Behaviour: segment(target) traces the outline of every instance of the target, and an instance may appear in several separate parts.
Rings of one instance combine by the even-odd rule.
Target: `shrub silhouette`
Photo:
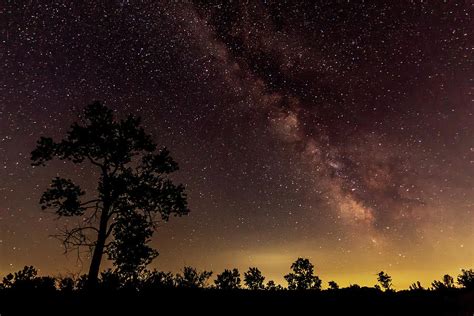
[[[212,275],[212,271],[205,271],[199,272],[194,268],[186,265],[183,269],[183,273],[181,274],[178,273],[175,278],[176,286],[183,288],[201,288],[205,287],[207,281]]]
[[[293,272],[283,276],[288,283],[288,289],[293,290],[321,289],[321,285],[322,281],[318,278],[320,277],[314,275],[314,266],[310,263],[309,259],[302,258],[298,258],[291,266]]]
[[[58,289],[63,292],[71,292],[75,290],[75,280],[71,277],[63,277],[58,280],[57,284]]]
[[[142,278],[141,285],[142,289],[149,290],[165,289],[169,289],[175,287],[175,282],[173,274],[169,272],[165,272],[154,269],[153,271],[145,270],[142,274]]]
[[[140,125],[140,119],[130,115],[125,119],[116,121],[113,112],[97,101],[85,108],[82,124],[76,123],[72,125],[65,139],[55,143],[52,138],[41,137],[31,154],[32,164],[39,167],[54,158],[69,161],[75,164],[88,164],[97,169],[100,175],[98,179],[97,190],[84,201],[85,191],[70,179],[58,177],[54,178],[50,187],[43,194],[39,202],[43,209],[53,209],[58,216],[65,217],[80,216],[85,219],[81,225],[67,229],[57,237],[61,239],[67,251],[84,246],[93,250],[88,276],[88,283],[92,287],[97,284],[101,261],[105,252],[112,259],[117,270],[127,278],[136,278],[138,272],[158,254],[147,245],[158,221],[167,221],[171,215],[180,216],[189,212],[183,186],[173,184],[168,175],[178,169],[177,163],[171,158],[167,149],[156,150],[157,146]],[[112,238],[112,243],[106,242]]]
[[[279,284],[277,285],[273,280],[269,280],[266,285],[265,288],[265,289],[270,291],[283,290],[283,287]]]
[[[409,286],[409,290],[412,291],[421,291],[425,290],[423,286],[421,285],[420,281],[415,282],[417,283],[413,283]]]
[[[383,271],[380,271],[377,275],[377,280],[379,283],[381,288],[385,290],[383,291],[391,291],[392,289],[392,278],[388,274]]]
[[[460,271],[462,272],[457,278],[457,283],[461,286],[467,289],[474,289],[474,271],[471,269],[467,270],[463,269]]]
[[[124,279],[120,274],[115,271],[112,270],[112,269],[108,269],[100,273],[100,279],[99,286],[100,284],[100,289],[104,290],[108,290],[111,291],[119,289],[123,287],[133,286],[132,282],[136,282],[136,280],[131,280],[126,277]]]
[[[339,285],[334,281],[329,281],[328,283],[329,289],[333,290],[337,290],[339,289]]]
[[[153,233],[153,229],[148,222],[145,215],[127,210],[118,214],[113,229],[115,239],[111,242],[107,252],[109,259],[113,260],[116,267],[117,272],[123,280],[130,282],[135,282],[141,272],[159,253],[147,245]]]
[[[451,289],[455,287],[454,282],[454,278],[447,274],[443,276],[442,281],[436,281],[438,280],[433,281],[431,285],[432,285],[433,289],[438,290],[442,290]]]
[[[23,290],[44,290],[48,291],[55,290],[55,278],[47,276],[39,277],[37,275],[37,270],[32,266],[25,266],[23,269],[18,271],[13,274],[9,274],[4,277],[2,282],[2,286],[4,289]]]
[[[247,287],[251,290],[261,290],[265,288],[264,283],[265,277],[264,277],[259,269],[255,267],[250,267],[248,271],[244,273],[244,282]]]
[[[216,286],[216,288],[224,290],[238,289],[241,285],[240,273],[239,273],[238,269],[235,268],[232,270],[225,269],[221,274],[218,274],[216,279],[214,282]]]

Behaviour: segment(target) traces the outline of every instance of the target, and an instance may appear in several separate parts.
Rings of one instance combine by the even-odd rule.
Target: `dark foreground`
[[[66,293],[57,291],[44,292],[32,291],[28,292],[11,290],[0,291],[0,316],[17,315],[141,315],[184,314],[223,315],[236,314],[251,315],[255,314],[266,315],[278,314],[295,315],[299,314],[308,315],[464,315],[472,316],[474,312],[474,292],[465,290],[447,291],[405,291],[393,293],[384,293],[368,288],[318,292],[310,291],[258,291],[238,290],[234,291],[212,290],[186,290],[174,289],[138,293],[129,291],[99,292],[95,293],[77,292]]]

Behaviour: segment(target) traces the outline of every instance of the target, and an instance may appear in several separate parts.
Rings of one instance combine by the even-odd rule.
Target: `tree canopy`
[[[77,226],[66,229],[59,235],[67,251],[85,246],[91,248],[92,256],[88,277],[89,284],[97,283],[100,265],[104,252],[113,260],[116,269],[126,278],[132,278],[159,254],[148,245],[158,222],[168,220],[171,215],[180,216],[189,213],[184,186],[180,184],[175,185],[168,176],[178,169],[178,165],[171,157],[167,148],[158,149],[152,138],[141,126],[141,119],[130,114],[124,119],[116,120],[113,111],[99,102],[94,102],[86,107],[79,123],[73,123],[65,138],[57,142],[49,137],[41,137],[31,154],[32,164],[41,167],[54,158],[80,165],[87,165],[97,170],[99,175],[95,192],[87,192],[72,180],[68,178],[54,177],[51,185],[42,195],[40,201],[42,209],[52,209],[60,217],[81,216],[82,220]]]
[[[299,258],[290,266],[293,272],[283,276],[288,283],[288,289],[292,290],[321,289],[321,285],[322,281],[319,277],[314,275],[314,266],[308,259],[304,258]]]

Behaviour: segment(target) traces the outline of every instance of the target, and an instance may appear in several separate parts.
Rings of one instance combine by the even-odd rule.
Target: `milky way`
[[[76,167],[57,163],[44,170],[30,167],[29,154],[39,136],[61,137],[86,104],[101,99],[120,116],[131,113],[142,116],[147,130],[152,133],[158,143],[167,146],[181,166],[177,179],[188,187],[191,214],[186,218],[176,219],[160,227],[153,244],[161,251],[154,264],[162,269],[178,270],[185,263],[218,270],[225,267],[257,265],[278,281],[296,256],[310,256],[322,277],[370,284],[372,274],[383,268],[394,272],[403,287],[414,277],[424,281],[446,272],[454,273],[473,264],[474,152],[472,4],[468,2],[428,3],[410,1],[289,3],[278,1],[235,2],[177,1],[168,3],[115,1],[104,4],[7,3],[0,6],[1,35],[0,118],[0,225],[1,273],[19,268],[25,264],[34,264],[46,273],[79,272],[82,266],[73,257],[63,258],[59,242],[47,237],[65,224],[38,209],[37,199],[56,173],[69,174],[93,189],[92,174],[86,167]]]

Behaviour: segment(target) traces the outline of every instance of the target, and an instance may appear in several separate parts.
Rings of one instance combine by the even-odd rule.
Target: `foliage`
[[[177,287],[186,288],[201,288],[205,287],[207,281],[212,275],[212,271],[206,271],[198,272],[197,269],[190,266],[185,266],[183,269],[182,274],[177,273],[175,280]]]
[[[264,277],[259,269],[255,267],[250,267],[248,271],[244,273],[244,282],[247,287],[251,290],[261,290],[265,288],[264,283],[265,277]]]
[[[337,290],[339,289],[339,285],[334,281],[329,281],[328,283],[329,289],[333,290]]]
[[[318,278],[320,277],[314,275],[314,266],[310,263],[309,259],[302,258],[298,258],[291,266],[293,272],[286,275],[284,277],[288,283],[288,289],[293,290],[298,290],[315,289],[320,290],[322,281]]]
[[[283,290],[283,287],[279,284],[277,285],[273,280],[269,280],[266,285],[265,288],[265,289],[270,291]]]
[[[63,292],[71,292],[75,290],[76,286],[76,281],[71,277],[62,277],[58,279],[57,286],[58,289]]]
[[[55,290],[55,279],[51,277],[47,276],[39,277],[37,275],[37,270],[32,266],[25,266],[23,269],[18,271],[13,274],[9,274],[4,277],[2,283],[2,287],[6,289],[23,290]]]
[[[109,258],[114,261],[114,265],[120,277],[126,280],[132,280],[137,278],[140,273],[154,258],[158,256],[158,252],[147,245],[153,234],[153,230],[144,215],[131,211],[125,211],[117,215],[113,230],[114,239],[110,244],[107,250]]]
[[[377,275],[377,280],[379,283],[381,288],[385,290],[386,291],[391,291],[392,283],[392,278],[388,274],[383,271],[380,271]]]
[[[474,271],[471,269],[467,270],[463,269],[462,268],[461,273],[457,278],[457,283],[461,286],[467,289],[474,289]]]
[[[158,222],[168,220],[171,215],[180,216],[188,213],[187,201],[183,186],[173,184],[168,175],[178,169],[178,165],[171,157],[167,148],[157,150],[157,146],[140,125],[140,119],[130,115],[124,119],[116,120],[111,110],[100,103],[96,102],[85,108],[81,123],[74,123],[63,140],[56,142],[50,137],[41,137],[31,155],[33,166],[42,166],[54,158],[71,162],[75,164],[88,164],[96,169],[99,175],[96,192],[86,192],[70,179],[58,177],[54,178],[51,185],[39,199],[42,209],[53,209],[56,215],[63,217],[82,216],[81,224],[67,229],[57,236],[61,239],[66,251],[77,250],[85,246],[93,252],[88,277],[88,283],[97,284],[102,255],[106,252],[120,275],[126,279],[136,278],[140,271],[158,255],[148,244]]]
[[[220,289],[227,290],[236,289],[240,288],[241,284],[240,274],[238,270],[238,269],[235,268],[231,270],[226,269],[220,274],[218,274],[215,281],[214,282],[217,288]]]
[[[162,289],[167,289],[175,287],[175,283],[173,274],[169,272],[164,272],[155,269],[151,271],[147,270],[143,271],[141,278],[141,289],[151,290]]]
[[[433,289],[438,290],[440,290],[451,289],[455,287],[453,277],[447,274],[443,276],[442,281],[438,281],[438,280],[433,281],[431,285],[432,285]]]
[[[417,281],[417,282],[410,285],[409,288],[410,291],[421,291],[425,290],[423,286],[421,285],[420,281]]]

